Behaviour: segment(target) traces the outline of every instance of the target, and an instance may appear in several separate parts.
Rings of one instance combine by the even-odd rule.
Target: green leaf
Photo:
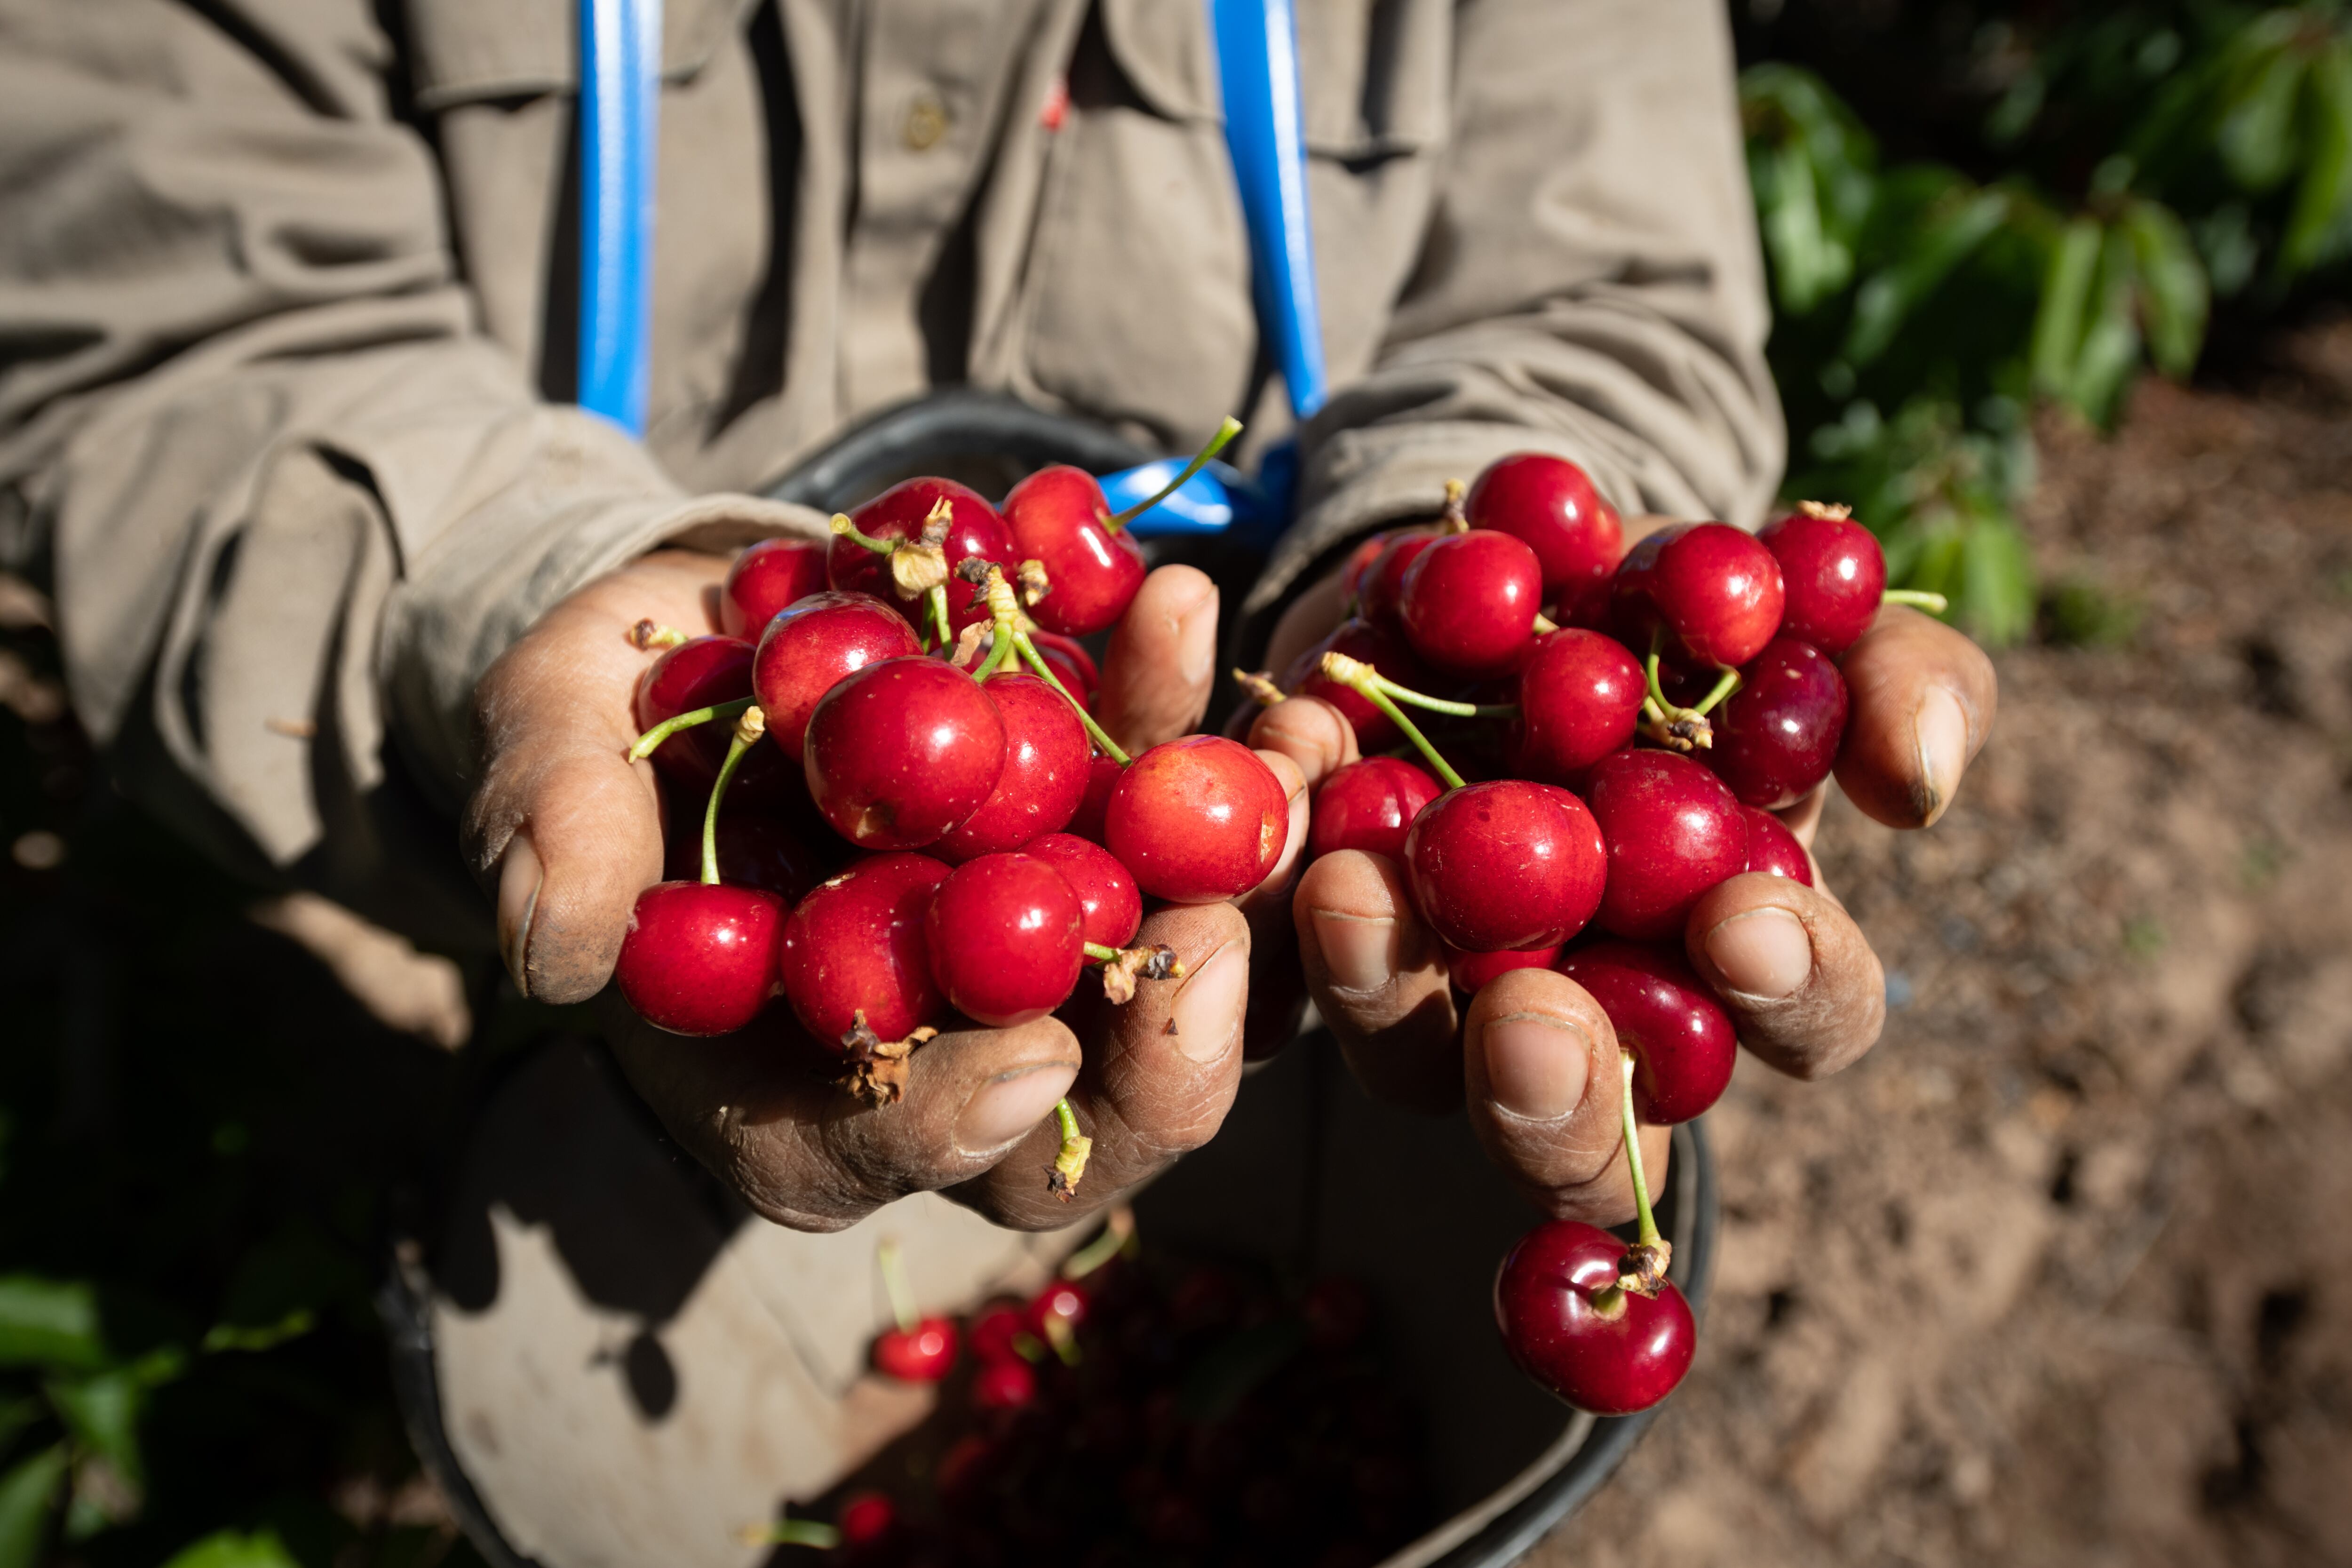
[[[70,1460],[68,1447],[59,1443],[22,1461],[0,1479],[0,1568],[33,1568],[37,1562],[52,1503]]]
[[[1902,325],[1958,268],[2002,226],[2011,210],[2012,197],[2006,190],[1979,190],[1935,212],[1917,231],[1906,255],[1863,283],[1842,357],[1857,365],[1870,364],[1889,347]]]
[[[95,1289],[88,1281],[58,1281],[31,1275],[0,1276],[0,1365],[29,1365],[92,1371],[108,1361]]]
[[[2291,279],[2329,258],[2329,252],[2340,239],[2347,202],[2352,195],[2352,51],[2340,38],[2330,45],[2312,65],[2307,96],[2309,126],[2308,149],[2293,210],[2280,245],[2278,266],[2281,276]]]
[[[2101,246],[2102,233],[2098,224],[2086,216],[2070,221],[2050,255],[2032,335],[2031,353],[2032,381],[2037,390],[2054,395],[2063,391],[2080,351],[2085,315]]]
[[[43,1391],[79,1447],[105,1459],[132,1488],[143,1481],[137,1428],[147,1386],[138,1369],[126,1368],[79,1380],[53,1379]]]
[[[2262,192],[2274,188],[2291,174],[2296,156],[2295,112],[2307,61],[2303,52],[2284,42],[2251,63],[2232,84],[2236,90],[2221,114],[2215,139],[2224,166],[2232,179],[2248,191]]]
[[[2089,307],[2089,323],[2074,363],[2061,391],[2062,398],[2089,419],[2103,426],[2110,422],[2140,361],[2142,342],[2137,314],[2137,277],[2130,243],[2126,236],[2112,229],[2103,237],[2097,289]]]
[[[1951,593],[1955,617],[1987,646],[2003,646],[2018,640],[2032,626],[2035,606],[2034,576],[2025,545],[2012,521],[2000,513],[1987,512],[1975,516],[1966,531],[1955,593]]]
[[[222,1531],[194,1542],[171,1557],[163,1568],[301,1568],[274,1531],[265,1530],[248,1535],[234,1531]]]
[[[2162,374],[2178,378],[2188,376],[2200,353],[2210,313],[2210,288],[2203,264],[2182,223],[2169,209],[2153,202],[2137,201],[2128,205],[2120,223],[2130,243],[2140,287],[2141,321],[2154,361]]]

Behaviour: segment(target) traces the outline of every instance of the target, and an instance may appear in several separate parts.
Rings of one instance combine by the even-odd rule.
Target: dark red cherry
[[[1541,568],[1532,549],[1514,536],[1483,529],[1441,538],[1419,554],[1406,573],[1399,609],[1408,641],[1423,660],[1445,672],[1466,677],[1487,677],[1513,672],[1528,653],[1534,620],[1543,601]]]
[[[1145,578],[1146,567],[1140,548],[1125,531],[1109,528],[1111,510],[1094,476],[1066,464],[1040,469],[1016,484],[1004,500],[1003,516],[1014,547],[1014,560],[1004,563],[1009,573],[1019,560],[1036,559],[1045,567],[1048,590],[1027,610],[1041,627],[1073,637],[1086,637],[1108,628],[1124,613]]]
[[[1785,637],[1775,639],[1741,670],[1742,686],[1709,717],[1713,729],[1712,747],[1699,754],[1744,805],[1777,809],[1797,803],[1831,774],[1846,721],[1850,699],[1842,674],[1832,658],[1807,643]]]
[[[1560,963],[1558,968],[1591,994],[1610,1019],[1621,1046],[1634,1055],[1637,1106],[1644,1120],[1669,1125],[1695,1119],[1717,1102],[1731,1079],[1737,1053],[1737,1037],[1730,1019],[1675,945],[1610,942],[1581,949]]]
[[[1878,542],[1865,527],[1831,508],[1796,512],[1768,523],[1757,536],[1782,568],[1786,601],[1780,633],[1812,644],[1833,658],[1843,655],[1868,628],[1878,612],[1886,580],[1885,558]]]
[[[640,677],[635,697],[635,716],[642,731],[683,712],[753,696],[753,655],[751,644],[731,637],[695,637],[663,652]],[[651,755],[661,773],[703,795],[716,779],[733,732],[732,721],[719,719],[669,737]],[[780,765],[789,763],[786,755],[756,746],[748,752],[730,790],[746,797],[772,797],[778,793]],[[788,778],[792,769],[784,765],[781,773]]]
[[[1025,1360],[1020,1350],[1020,1338],[1027,1333],[1019,1307],[1006,1305],[992,1307],[974,1318],[970,1329],[969,1339],[974,1356],[984,1363]]]
[[[1517,969],[1551,967],[1562,950],[1560,943],[1550,943],[1526,950],[1483,952],[1467,952],[1449,944],[1444,946],[1452,984],[1467,993],[1475,993],[1500,975]]]
[[[1030,633],[1031,641],[1069,693],[1092,710],[1100,684],[1098,666],[1082,645],[1071,637],[1043,630]]]
[[[1631,1414],[1654,1405],[1675,1388],[1688,1370],[1696,1347],[1696,1324],[1680,1289],[1669,1283],[1653,1299],[1615,1289],[1628,1244],[1596,1226],[1559,1219],[1538,1226],[1522,1238],[1500,1266],[1495,1290],[1496,1317],[1508,1354],[1529,1377],[1573,1406],[1606,1416]]]
[[[1006,744],[1004,725],[985,689],[969,675],[940,660],[914,657],[885,660],[847,676],[824,696],[810,718],[803,751],[809,795],[835,829],[860,847],[901,850],[929,845],[971,816],[987,800],[1003,771]]]
[[[1621,643],[1595,632],[1564,627],[1538,638],[1531,657],[1519,673],[1515,699],[1522,711],[1509,731],[1507,754],[1513,772],[1525,777],[1564,785],[1577,784],[1594,762],[1632,743],[1646,687],[1641,667]]]
[[[1391,535],[1381,550],[1362,572],[1357,584],[1354,616],[1385,628],[1402,631],[1401,606],[1405,574],[1420,555],[1442,537],[1434,531],[1412,531]]]
[[[837,840],[808,812],[805,826],[770,812],[722,806],[715,832],[718,870],[725,881],[775,894],[789,907],[804,896],[835,869]],[[691,813],[690,828],[684,811],[666,847],[666,873],[675,880],[695,880],[700,874],[701,810]]]
[[[931,973],[924,935],[924,921],[934,892],[951,872],[944,863],[918,854],[886,854],[867,858],[817,888],[793,910],[784,927],[779,967],[784,993],[803,1025],[822,1042],[835,1047],[862,1015],[867,1026],[883,1041],[901,1041],[919,1026],[937,1023],[945,1012],[945,1001]]]
[[[885,659],[919,654],[920,645],[908,623],[888,605],[870,595],[827,592],[803,597],[768,621],[751,675],[766,721],[767,734],[786,758],[801,760],[807,721],[820,700],[845,677]]]
[[[971,1386],[971,1398],[973,1407],[983,1412],[1003,1412],[1024,1408],[1034,1400],[1038,1392],[1035,1374],[1025,1362],[1013,1359],[992,1361],[982,1365],[974,1375]]]
[[[1600,832],[1583,804],[1563,789],[1527,781],[1505,780],[1468,785],[1441,796],[1420,813],[1407,836],[1403,862],[1415,905],[1437,934],[1458,948],[1475,953],[1526,949],[1561,942],[1586,925],[1601,898],[1607,867]]]
[[[1108,756],[1097,754],[1090,759],[1087,783],[1078,808],[1065,829],[1067,833],[1100,843],[1105,842],[1105,827],[1108,805],[1112,793],[1125,771],[1124,767]]]
[[[883,1492],[869,1490],[854,1492],[845,1499],[836,1512],[835,1524],[843,1546],[854,1558],[880,1549],[893,1538],[898,1528],[898,1513],[896,1504]]]
[[[1228,899],[1256,886],[1270,873],[1287,840],[1289,812],[1285,790],[1269,768],[1249,748],[1219,736],[1192,735],[1152,748],[1133,759],[1113,788],[1106,812],[1104,842],[1112,854],[1130,868],[1141,891],[1176,902],[1199,903]]]
[[[1000,564],[1009,574],[1018,564],[1010,532],[997,510],[975,491],[952,480],[919,477],[898,484],[848,514],[858,531],[872,540],[884,541],[919,540],[930,511],[940,500],[947,500],[951,510],[944,552],[950,574],[946,589],[953,629],[991,619],[972,586],[954,575],[955,569],[967,558]],[[901,608],[910,621],[919,623],[921,605],[900,595],[892,574],[891,558],[839,535],[829,542],[828,576],[833,588],[867,593]]]
[[[982,685],[1003,721],[1005,733],[1004,759],[997,783],[981,808],[938,840],[933,852],[958,864],[988,854],[1021,848],[1037,837],[1060,830],[1076,812],[1088,783],[1092,746],[1068,700],[1034,676],[998,673]]]
[[[1371,756],[1337,770],[1320,785],[1313,800],[1308,851],[1316,857],[1343,849],[1359,849],[1401,860],[1408,831],[1418,814],[1443,793],[1436,780],[1420,767],[1399,759]]]
[[[1588,776],[1585,795],[1608,851],[1607,884],[1595,919],[1601,929],[1620,936],[1646,941],[1679,936],[1691,909],[1707,890],[1747,867],[1747,827],[1729,789],[1704,766],[1675,752],[1638,749],[1617,752],[1594,765]]]
[[[773,894],[742,886],[677,881],[659,883],[639,894],[615,963],[614,977],[625,998],[644,1021],[674,1034],[714,1037],[745,1027],[761,1011],[777,989],[777,962],[786,905]]]
[[[1011,1027],[1044,1016],[1069,996],[1084,963],[1081,906],[1076,893],[1051,864],[1022,854],[987,854],[956,868],[933,895],[926,923],[926,941],[934,978],[950,1004],[971,1019],[992,1027]]]
[[[1042,1342],[1054,1342],[1057,1320],[1063,1330],[1074,1331],[1083,1323],[1091,1309],[1091,1298],[1085,1287],[1072,1280],[1056,1279],[1041,1289],[1026,1305],[1024,1310],[1024,1328]]]
[[[1794,833],[1776,815],[1756,807],[1741,805],[1741,815],[1748,828],[1748,857],[1745,870],[1781,876],[1811,887],[1815,885],[1809,857]]]
[[[1664,633],[1664,654],[1704,667],[1735,667],[1752,659],[1778,631],[1785,601],[1780,565],[1754,537],[1721,522],[1677,523],[1648,535],[1633,546],[1612,578],[1612,612],[1616,635],[1638,654],[1647,654],[1654,631]]]
[[[1573,597],[1613,572],[1624,552],[1619,513],[1600,496],[1583,469],[1569,460],[1541,452],[1522,452],[1500,458],[1479,475],[1468,492],[1464,509],[1472,529],[1497,531],[1518,538],[1534,551],[1540,563],[1545,601],[1554,602]]]
[[[1098,844],[1067,833],[1051,833],[1030,842],[1021,852],[1046,862],[1059,871],[1080,900],[1084,942],[1114,948],[1123,948],[1134,940],[1143,917],[1140,895],[1128,868]]]
[[[1353,547],[1343,563],[1340,574],[1340,585],[1344,603],[1353,605],[1360,598],[1365,576],[1388,546],[1399,537],[1397,533],[1382,531],[1362,540]]]
[[[1361,694],[1323,674],[1320,666],[1325,652],[1336,652],[1371,665],[1382,676],[1410,689],[1427,693],[1437,681],[1411,649],[1401,631],[1383,628],[1360,617],[1345,622],[1295,659],[1280,683],[1290,695],[1318,698],[1335,706],[1356,731],[1360,751],[1369,754],[1401,743],[1403,736],[1391,721]]]
[[[798,601],[828,587],[826,542],[772,538],[753,543],[737,555],[720,588],[719,605],[721,625],[727,634],[756,642],[773,616]]]
[[[876,1370],[905,1382],[929,1383],[943,1380],[955,1363],[959,1339],[953,1323],[943,1317],[922,1318],[912,1329],[893,1329],[878,1336],[872,1350]]]

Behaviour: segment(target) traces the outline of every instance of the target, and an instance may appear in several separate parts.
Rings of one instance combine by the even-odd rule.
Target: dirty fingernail
[[[1175,1044],[1187,1058],[1202,1064],[1217,1060],[1229,1051],[1242,1025],[1248,975],[1247,953],[1237,942],[1223,947],[1181,984],[1171,1019]]]
[[[1924,824],[1932,823],[1950,803],[1967,759],[1968,726],[1965,713],[1954,694],[1942,688],[1932,688],[1924,695],[1915,722],[1921,784],[1916,804]]]
[[[987,1153],[1021,1136],[1047,1118],[1056,1101],[1066,1094],[1076,1075],[1074,1067],[1057,1064],[1018,1072],[989,1082],[977,1089],[956,1118],[953,1138],[959,1149],[968,1154]]]
[[[1589,1073],[1591,1044],[1583,1031],[1567,1021],[1548,1015],[1508,1015],[1487,1023],[1481,1037],[1487,1085],[1494,1102],[1506,1111],[1528,1120],[1549,1121],[1567,1115],[1581,1100]]]
[[[1178,672],[1188,685],[1205,685],[1209,679],[1215,655],[1218,626],[1218,596],[1213,592],[1185,616],[1178,648]]]
[[[530,936],[537,902],[543,881],[543,867],[527,830],[514,833],[501,857],[497,910],[497,931],[501,955],[516,986],[527,997],[530,994],[527,972]]]
[[[1360,992],[1374,990],[1389,983],[1396,971],[1400,932],[1393,918],[1364,918],[1316,909],[1311,916],[1330,984],[1339,990]]]
[[[1730,990],[1766,1000],[1780,1000],[1796,993],[1811,976],[1813,956],[1810,934],[1795,915],[1779,908],[1765,908],[1737,915],[1716,926],[1705,938],[1706,953]]]

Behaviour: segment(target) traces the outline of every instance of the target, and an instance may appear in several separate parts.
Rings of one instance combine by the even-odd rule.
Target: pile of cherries
[[[957,1015],[992,1028],[1023,1025],[1062,1005],[1091,962],[1114,1003],[1130,998],[1137,980],[1181,975],[1172,951],[1132,948],[1147,897],[1176,902],[1214,902],[1258,885],[1284,850],[1290,820],[1284,786],[1247,747],[1213,735],[1192,734],[1129,758],[1091,716],[1098,671],[1078,638],[1108,630],[1133,600],[1146,573],[1140,551],[1088,474],[1055,466],[1022,480],[999,508],[950,479],[910,479],[834,522],[830,542],[768,541],[741,552],[720,589],[721,635],[691,637],[640,622],[638,646],[661,650],[636,687],[637,755],[702,802],[699,868],[681,862],[691,836],[673,833],[671,877],[640,895],[617,961],[616,984],[642,1019],[674,1034],[709,1037],[745,1028],[781,994],[806,1034],[835,1058],[843,1088],[877,1104],[901,1094],[915,1049]],[[1066,1100],[1055,1109],[1065,1143],[1049,1180],[1065,1198],[1083,1170],[1087,1143]],[[1182,481],[1239,429],[1231,421]]]
[[[1313,802],[1311,853],[1361,849],[1396,861],[1417,911],[1446,945],[1452,981],[1467,993],[1512,968],[1552,966],[1576,979],[1607,1012],[1626,1056],[1624,1131],[1639,1200],[1640,1238],[1632,1246],[1591,1225],[1554,1221],[1528,1235],[1501,1267],[1495,1300],[1506,1344],[1528,1374],[1576,1405],[1602,1414],[1627,1414],[1660,1400],[1688,1369],[1696,1334],[1652,1217],[1633,1137],[1636,1117],[1666,1125],[1700,1116],[1727,1089],[1736,1058],[1733,1023],[1683,955],[1683,927],[1701,896],[1731,876],[1757,870],[1813,883],[1809,856],[1773,811],[1799,804],[1832,772],[1849,703],[1838,662],[1888,600],[1936,604],[1934,595],[1888,593],[1878,543],[1842,509],[1808,504],[1753,535],[1717,521],[1671,525],[1624,549],[1621,521],[1574,463],[1528,452],[1498,459],[1466,489],[1451,485],[1442,524],[1370,539],[1346,563],[1351,617],[1283,675],[1241,677],[1261,701],[1305,693],[1334,703],[1354,726],[1364,758],[1326,779]]]

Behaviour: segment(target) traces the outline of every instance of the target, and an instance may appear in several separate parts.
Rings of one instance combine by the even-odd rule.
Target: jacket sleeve
[[[686,498],[620,430],[589,415],[541,403],[509,354],[481,334],[449,247],[434,155],[386,101],[392,52],[366,0],[322,0],[295,7],[140,0],[0,0],[0,564],[48,579],[75,705],[130,792],[247,874],[352,890],[414,856],[368,826],[392,771],[422,785],[424,820],[461,798],[472,768],[469,692],[481,669],[544,608],[584,582],[665,539],[806,529],[807,515],[743,497]]]
[[[1785,456],[1785,428],[1762,352],[1769,321],[1743,156],[1727,25],[1719,0],[1472,0],[1454,8],[1452,121],[1423,250],[1371,373],[1342,387],[1302,431],[1298,517],[1249,600],[1254,611],[1274,605],[1307,569],[1353,535],[1402,519],[1436,513],[1447,478],[1469,479],[1492,459],[1514,449],[1547,448],[1583,465],[1619,509],[1758,524],[1777,487]]]

